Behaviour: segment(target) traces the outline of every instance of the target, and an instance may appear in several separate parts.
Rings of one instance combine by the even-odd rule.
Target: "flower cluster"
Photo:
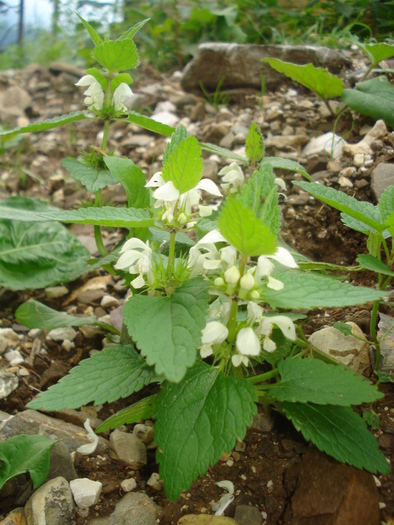
[[[146,276],[148,282],[153,282],[152,261],[152,251],[148,244],[137,238],[130,238],[123,246],[121,250],[121,255],[117,263],[114,267],[115,269],[126,270],[131,274],[139,274],[130,284],[136,289],[142,288],[146,284],[144,276]]]
[[[93,75],[84,75],[76,84],[76,86],[89,86],[87,90],[84,92],[85,98],[84,102],[88,107],[90,109],[101,110],[104,104],[105,94],[101,85]],[[125,100],[133,95],[133,93],[129,86],[125,83],[121,83],[114,91],[112,101],[115,111],[123,111],[128,109],[125,104]]]

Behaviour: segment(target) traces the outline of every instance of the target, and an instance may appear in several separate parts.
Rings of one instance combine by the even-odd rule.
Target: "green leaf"
[[[369,270],[380,274],[392,276],[394,277],[394,273],[381,261],[372,255],[368,254],[361,254],[356,259],[359,264],[365,268]]]
[[[47,437],[39,435],[26,435],[24,434],[12,437],[0,443],[0,459],[3,463],[0,466],[0,490],[7,481],[28,471],[33,482],[33,487],[37,488],[44,482],[48,475],[50,467],[50,449],[57,441],[49,439]]]
[[[122,35],[120,36],[118,40],[130,39],[134,37],[137,32],[151,19],[149,18],[145,19],[145,20],[138,22],[134,25]]]
[[[278,369],[282,380],[268,391],[268,395],[279,401],[284,401],[306,403],[310,402],[321,405],[331,405],[344,406],[357,405],[363,403],[371,403],[385,396],[362,377],[340,365],[327,364],[319,360],[299,359],[287,359],[279,362]]]
[[[172,147],[173,149],[167,155],[166,161],[163,162],[162,173],[163,179],[167,182],[171,181],[178,190],[182,194],[194,188],[201,179],[203,170],[203,163],[201,155],[201,149],[196,138],[192,136],[183,140],[177,145]]]
[[[200,143],[201,149],[218,155],[226,158],[229,159],[244,163],[245,164],[249,161],[244,157],[234,152],[213,144],[207,143]]]
[[[265,149],[264,145],[263,136],[260,128],[254,121],[249,130],[246,140],[245,144],[245,148],[246,154],[252,163],[256,163],[263,157]]]
[[[344,86],[342,80],[324,69],[315,67],[313,64],[299,65],[272,58],[266,58],[261,60],[268,63],[274,70],[283,73],[288,77],[311,90],[320,98],[324,100],[341,96]]]
[[[63,312],[59,312],[35,300],[31,299],[19,306],[15,313],[15,316],[19,323],[31,329],[36,328],[44,329],[49,331],[53,329],[73,326],[92,325],[96,325],[101,324],[95,316],[80,317],[76,317]]]
[[[155,408],[156,395],[151,395],[122,410],[110,417],[96,429],[96,433],[100,433],[109,429],[113,429],[125,424],[132,424],[143,420],[152,419]]]
[[[391,473],[390,467],[385,458],[379,450],[378,443],[368,430],[365,423],[351,408],[334,406],[323,406],[312,404],[291,403],[285,402],[282,407],[286,415],[293,423],[296,429],[301,431],[306,440],[310,440],[321,450],[343,463],[347,463],[361,469],[374,473],[379,472],[383,474]]]
[[[108,227],[131,228],[142,228],[154,225],[154,221],[150,216],[147,210],[128,208],[116,208],[109,206],[100,207],[81,208],[76,210],[53,212],[40,212],[38,215],[48,220],[58,221],[66,223],[85,224],[91,224]]]
[[[390,45],[385,43],[369,44],[362,43],[357,43],[358,47],[364,52],[372,63],[374,67],[383,60],[386,60],[394,56],[394,45]]]
[[[104,188],[109,185],[114,184],[118,182],[111,174],[108,170],[101,170],[85,164],[73,158],[66,158],[62,160],[63,166],[68,170],[72,177],[80,181],[90,193],[95,193],[99,190]]]
[[[367,424],[367,425],[373,429],[377,430],[380,429],[380,419],[379,415],[373,412],[370,411],[366,411],[362,413],[363,419]]]
[[[346,104],[353,110],[358,112],[362,115],[371,117],[377,120],[382,118],[389,127],[394,128],[394,88],[385,76],[381,76],[362,82],[356,84],[357,89],[344,89],[342,96],[342,101]]]
[[[340,322],[335,322],[333,325],[333,327],[340,331],[340,332],[346,336],[348,336],[352,335],[352,328],[349,324]]]
[[[320,184],[307,182],[300,182],[294,181],[293,184],[299,187],[321,201],[338,210],[347,214],[377,231],[382,232],[386,226],[379,221],[371,218],[371,203],[356,200],[356,199],[340,191],[338,191],[333,188],[324,186]]]
[[[139,295],[135,295],[126,302],[123,310],[125,323],[131,336],[150,366],[154,364],[157,375],[164,375],[169,381],[178,382],[182,380],[188,368],[194,364],[196,357],[196,350],[201,346],[201,330],[205,327],[210,297],[207,291],[208,283],[201,278],[190,279],[170,296],[155,297]]]
[[[0,220],[0,285],[15,290],[33,289],[42,288],[69,281],[73,272],[78,271],[85,267],[90,257],[89,251],[61,224],[44,222],[36,222],[30,218],[28,223],[20,220],[5,220]],[[27,216],[44,212],[40,210],[51,209],[41,202],[25,198],[18,198],[5,201],[8,206],[2,207],[2,211],[16,218],[26,220]],[[19,207],[26,207],[28,211],[24,211]]]
[[[95,46],[99,46],[104,42],[101,38],[90,24],[86,21],[77,13],[75,13],[78,17],[85,28],[89,34],[89,35]]]
[[[387,293],[360,286],[356,287],[346,283],[339,282],[328,276],[314,273],[291,269],[284,269],[277,266],[272,275],[284,283],[284,288],[281,290],[273,290],[266,288],[263,293],[264,300],[269,303],[272,308],[297,309],[310,309],[322,307],[340,307],[356,305],[372,301],[379,300],[387,294]]]
[[[93,67],[86,70],[86,75],[92,75],[100,84],[104,92],[106,91],[107,87],[107,80],[105,76],[98,69],[94,67]]]
[[[394,383],[394,376],[393,372],[388,372],[378,371],[374,371],[375,374],[378,378],[380,382],[385,383]]]
[[[384,222],[391,217],[394,212],[394,186],[390,185],[384,192],[381,197],[379,201],[378,206],[382,220]]]
[[[160,134],[164,136],[170,137],[174,132],[175,128],[162,123],[158,122],[151,118],[140,114],[136,112],[130,111],[126,120],[126,122],[130,122],[135,124],[149,131]],[[121,120],[124,121],[123,117]]]
[[[110,156],[112,157],[104,157],[104,162],[112,174],[122,185],[126,191],[128,206],[135,208],[144,208],[149,207],[150,201],[150,193],[147,187],[145,189],[146,180],[146,176],[142,170],[130,160],[128,159]]]
[[[220,458],[223,452],[229,453],[233,448],[237,439],[243,439],[247,428],[252,422],[252,418],[256,411],[256,396],[251,385],[245,380],[225,375],[217,369],[211,367],[202,362],[197,362],[195,366],[190,370],[182,382],[176,385],[167,383],[157,397],[156,406],[155,440],[158,445],[157,460],[160,466],[160,476],[164,481],[165,491],[170,500],[176,500],[184,489],[188,489],[196,478],[206,472],[210,465],[214,465]]]
[[[119,73],[111,82],[111,91],[114,92],[119,85],[123,83],[130,85],[134,82],[131,76],[127,73]]]
[[[163,163],[168,162],[170,155],[176,150],[180,143],[187,139],[188,136],[186,128],[182,124],[176,128],[174,132],[171,136],[171,141],[167,145],[163,157]]]
[[[375,228],[373,228],[354,218],[344,213],[341,213],[341,220],[344,225],[354,230],[366,234],[364,235],[372,236],[376,237],[376,243],[379,239],[379,246],[381,243],[381,234],[385,238],[390,237],[390,233],[386,228],[383,232],[377,233]],[[368,202],[364,202],[363,212],[365,216],[377,222],[381,222],[381,218],[380,213],[378,207]]]
[[[135,44],[132,39],[116,40],[115,42],[110,40],[103,42],[92,51],[92,57],[96,60],[105,68],[112,73],[132,69],[138,66],[139,62],[139,55]]]
[[[269,227],[256,217],[252,210],[245,207],[243,203],[235,199],[228,199],[222,207],[217,223],[220,232],[226,239],[232,245],[245,257],[273,254],[277,250],[276,236],[271,233]]]
[[[33,123],[26,126],[5,131],[0,131],[0,140],[5,137],[8,140],[16,136],[21,133],[25,133],[45,131],[58,127],[59,127],[75,122],[87,119],[89,118],[87,112],[80,111],[64,115],[55,118]]]
[[[93,354],[90,358],[83,360],[56,384],[52,386],[46,391],[40,393],[38,397],[28,404],[28,408],[35,409],[43,409],[49,411],[78,408],[92,402],[97,405],[118,400],[139,391],[146,385],[160,380],[154,373],[152,368],[147,366],[144,359],[138,354],[132,345],[120,346],[109,346],[98,353]]]
[[[275,168],[299,173],[312,182],[313,180],[302,165],[292,160],[279,157],[264,157],[262,160],[261,167],[268,163],[275,169]]]

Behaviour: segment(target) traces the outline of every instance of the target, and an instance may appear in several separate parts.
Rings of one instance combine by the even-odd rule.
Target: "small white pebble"
[[[383,502],[379,502],[379,507],[381,511],[383,509],[386,508],[386,504]]]
[[[121,487],[124,492],[130,492],[134,490],[137,487],[137,483],[135,479],[133,478],[128,478],[130,479],[126,479],[121,482]]]
[[[267,488],[271,488],[273,485],[273,481],[271,480],[270,479],[267,483]]]
[[[375,476],[373,476],[373,477],[375,481],[375,483],[377,487],[381,487],[381,483],[379,479]]]
[[[68,352],[75,348],[75,344],[72,342],[68,340],[64,340],[61,345],[64,350]]]

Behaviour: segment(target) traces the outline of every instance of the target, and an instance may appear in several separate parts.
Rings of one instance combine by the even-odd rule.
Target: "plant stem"
[[[228,325],[229,334],[227,339],[229,343],[233,343],[235,340],[236,333],[237,319],[238,305],[238,301],[234,298],[232,301],[230,312],[230,316],[229,320]]]
[[[168,270],[170,271],[174,268],[175,258],[175,243],[176,231],[171,231],[170,238],[169,254],[168,263]]]
[[[109,127],[110,122],[109,120],[105,120],[104,122],[103,137],[100,149],[105,152],[107,148],[108,141]]]
[[[96,225],[94,227],[94,234],[97,248],[102,256],[104,257],[109,254],[108,253],[105,247],[102,239],[101,230],[100,226]],[[101,205],[101,199],[102,191],[101,189],[96,192],[95,201],[95,207],[100,207]]]
[[[376,359],[375,366],[374,370],[378,370],[380,365],[381,358],[380,343],[377,338],[376,329],[377,317],[380,304],[380,300],[378,300],[374,302],[374,303],[371,316],[370,329],[371,336],[376,347]]]
[[[268,372],[247,378],[248,381],[253,384],[260,382],[266,381],[272,378],[280,376],[279,375],[279,370],[276,368]]]

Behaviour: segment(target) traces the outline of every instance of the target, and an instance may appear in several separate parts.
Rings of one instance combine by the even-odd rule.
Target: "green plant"
[[[228,100],[228,95],[224,92],[220,91],[225,79],[225,76],[222,76],[219,81],[217,85],[214,93],[213,98],[207,90],[202,82],[200,82],[200,87],[202,91],[206,97],[209,103],[214,107],[216,111],[219,111],[219,106],[227,104]]]
[[[40,203],[8,200],[0,205],[0,215],[10,228],[61,227],[58,222],[94,225],[96,242],[102,257],[81,269],[65,260],[60,266],[68,280],[98,267],[123,277],[133,293],[123,308],[124,322],[119,342],[82,361],[66,377],[29,403],[28,408],[54,410],[115,401],[152,386],[148,396],[108,419],[97,431],[154,417],[157,458],[168,498],[174,499],[243,437],[260,403],[270,405],[290,419],[303,436],[340,461],[374,472],[389,473],[389,468],[366,424],[350,407],[364,402],[371,403],[383,396],[377,388],[308,344],[298,321],[306,317],[292,310],[353,305],[384,298],[386,291],[354,286],[321,273],[321,266],[305,268],[303,256],[287,251],[280,238],[281,222],[278,189],[284,183],[273,174],[276,167],[308,174],[297,163],[285,159],[265,157],[262,135],[256,123],[251,126],[246,142],[247,161],[221,148],[200,143],[181,126],[174,130],[142,115],[128,111],[124,101],[132,78],[124,71],[138,65],[138,55],[132,38],[141,26],[134,26],[116,41],[102,39],[88,23],[81,19],[95,45],[92,55],[104,69],[90,68],[78,84],[87,87],[85,102],[90,109],[1,134],[5,140],[22,133],[42,130],[90,118],[102,121],[104,131],[101,149],[85,152],[80,159],[65,159],[65,168],[95,196],[95,206],[63,211],[44,206]],[[106,152],[111,120],[125,120],[171,137],[163,156],[163,167],[147,184],[143,171],[130,160]],[[30,272],[23,285],[44,279],[43,265],[59,271],[53,256],[33,252],[28,238],[25,248],[0,246],[0,260],[7,270],[0,274],[3,284],[18,287],[16,276]],[[15,317],[29,328],[48,329],[85,324],[87,320],[60,313],[34,300],[20,305]],[[213,181],[203,178],[202,148],[239,160],[246,172],[235,161],[220,171],[226,196],[217,211],[200,204],[200,189],[222,199],[222,193]],[[127,207],[100,206],[102,188],[115,180],[123,186],[127,199]],[[128,234],[109,255],[101,239],[101,227],[127,228]],[[39,248],[42,232],[38,231],[33,240]],[[100,323],[91,317],[89,323]]]

